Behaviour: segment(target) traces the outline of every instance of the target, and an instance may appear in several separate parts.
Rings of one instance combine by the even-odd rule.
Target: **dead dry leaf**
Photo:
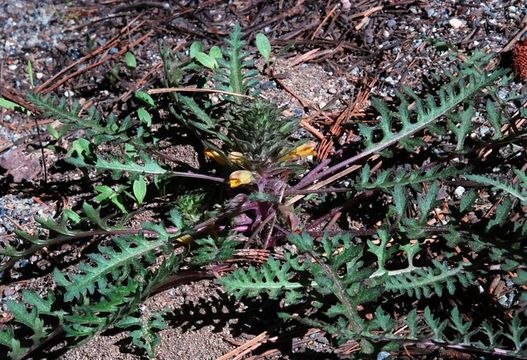
[[[6,152],[0,155],[0,167],[4,168],[7,172],[7,174],[13,177],[14,182],[18,183],[24,181],[32,181],[39,175],[42,170],[39,159],[39,154],[35,152],[31,153],[25,153],[22,148],[16,147],[18,148],[13,148]]]

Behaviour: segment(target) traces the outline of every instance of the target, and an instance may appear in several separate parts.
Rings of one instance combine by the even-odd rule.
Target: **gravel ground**
[[[337,1],[341,21],[322,28],[315,38],[337,42],[338,38],[354,45],[353,49],[330,46],[322,42],[290,49],[276,64],[275,71],[293,94],[305,100],[304,104],[286,92],[271,77],[265,77],[261,87],[264,95],[287,107],[291,115],[310,117],[321,109],[329,112],[342,109],[366,79],[378,78],[371,90],[372,94],[390,100],[402,84],[420,91],[424,86],[423,78],[450,66],[450,58],[426,42],[429,37],[440,39],[464,51],[481,50],[499,52],[526,24],[527,10],[523,1],[456,1],[434,0],[426,2],[410,2],[397,6],[394,2]],[[0,90],[7,86],[21,96],[31,89],[26,65],[31,61],[35,75],[33,85],[37,86],[64,67],[85,55],[93,48],[107,42],[128,21],[138,15],[150,20],[179,8],[170,2],[168,8],[125,9],[123,16],[100,21],[105,16],[117,13],[116,8],[130,2],[94,1],[0,1]],[[71,207],[78,203],[76,174],[57,172],[52,154],[46,153],[49,182],[72,182],[70,190],[61,194],[60,201],[52,195],[40,197],[39,181],[43,179],[43,173],[21,173],[2,165],[1,156],[19,149],[24,163],[41,154],[30,145],[37,143],[36,129],[32,118],[0,108],[0,170],[0,220],[0,242],[13,241],[12,231],[16,228],[35,229],[34,216],[53,216],[62,206]],[[233,322],[228,321],[220,327],[205,322],[189,326],[174,326],[161,332],[162,339],[158,359],[215,359],[235,347],[224,339],[233,339]],[[124,79],[117,85],[108,84],[104,76],[112,67],[104,65],[55,90],[57,94],[72,99],[110,104],[133,84],[133,80]],[[146,309],[170,307],[177,310],[189,304],[205,302],[217,307],[224,300],[215,296],[215,286],[207,281],[159,293],[144,304]],[[131,354],[122,340],[126,334],[105,334],[78,348],[65,353],[61,359],[139,359],[137,355]],[[292,38],[296,30],[307,28],[312,34],[329,9],[315,1],[306,1],[303,15],[296,15],[262,28],[272,38]],[[190,31],[199,32],[201,28],[195,23],[187,32],[156,28],[155,39],[133,50],[142,68],[147,69],[158,61],[157,40],[173,45],[192,40]],[[242,2],[225,2],[208,11],[208,15],[220,32],[227,32],[230,23],[251,19],[259,8],[262,12],[272,5],[253,7]],[[40,290],[49,281],[49,274],[19,283],[0,284],[0,303],[5,316],[5,300],[18,299],[21,286]],[[367,20],[363,16],[353,17],[357,12],[375,8],[382,3],[386,8],[373,12]],[[291,66],[299,56],[311,50],[315,52],[310,61]],[[12,279],[25,279],[22,270],[28,263],[20,263],[21,272]],[[180,26],[183,19],[170,19],[169,26]],[[37,265],[42,257],[36,254],[29,262]],[[261,21],[268,20],[277,14],[263,15]],[[512,86],[521,91],[521,85],[517,83]],[[295,8],[286,0],[286,8]],[[347,33],[350,23],[355,28]]]

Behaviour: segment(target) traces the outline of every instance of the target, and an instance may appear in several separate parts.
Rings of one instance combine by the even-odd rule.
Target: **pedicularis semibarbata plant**
[[[211,278],[240,248],[255,247],[270,249],[272,254],[263,266],[241,264],[216,282],[236,298],[256,297],[280,300],[282,327],[273,327],[277,333],[313,327],[320,329],[335,346],[346,345],[359,357],[399,352],[403,345],[433,349],[450,348],[488,356],[526,357],[527,329],[524,310],[527,280],[525,244],[527,193],[524,150],[525,94],[502,91],[513,81],[508,69],[491,69],[493,56],[478,52],[460,62],[452,55],[452,69],[429,79],[434,92],[426,95],[404,88],[390,105],[379,99],[371,101],[378,114],[378,125],[352,128],[357,140],[308,170],[315,157],[314,141],[298,138],[298,119],[283,118],[281,110],[258,94],[259,78],[253,64],[255,55],[247,50],[239,27],[235,27],[223,47],[214,46],[206,53],[202,44],[193,43],[188,55],[163,48],[165,90],[141,91],[136,94],[136,111],[124,118],[104,115],[94,108],[79,116],[80,107],[52,97],[30,96],[30,100],[47,115],[64,124],[52,133],[58,139],[50,144],[95,184],[93,198],[81,203],[77,212],[67,208],[59,219],[37,219],[42,228],[29,232],[17,232],[18,238],[1,249],[4,279],[23,270],[29,257],[89,238],[102,243],[78,267],[53,269],[54,285],[40,293],[24,290],[20,300],[7,303],[14,319],[0,331],[0,342],[9,358],[18,359],[44,347],[52,339],[66,334],[76,345],[111,327],[130,329],[131,341],[152,357],[168,310],[147,315],[140,306],[149,296],[185,281]],[[181,169],[171,151],[177,142],[193,142],[203,165],[200,169]],[[161,219],[132,228],[129,220],[149,205],[159,209]],[[348,214],[348,220],[338,224],[346,230],[322,232],[323,225],[338,213]],[[267,66],[272,66],[269,41],[259,33],[256,42]],[[60,133],[77,135],[68,148],[61,147]],[[500,293],[494,292],[496,278],[506,285]],[[351,174],[359,165],[363,168],[358,176]]]

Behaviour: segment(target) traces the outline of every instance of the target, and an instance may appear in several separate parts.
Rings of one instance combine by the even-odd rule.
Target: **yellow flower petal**
[[[237,187],[241,185],[248,184],[252,183],[255,180],[253,175],[250,171],[244,170],[237,170],[239,171],[235,171],[230,174],[229,179],[230,187],[233,188]]]
[[[304,158],[308,156],[315,156],[317,155],[314,149],[315,149],[316,143],[312,141],[309,142],[300,146],[295,149],[295,154],[301,158]]]
[[[305,158],[309,156],[315,156],[317,155],[315,151],[316,143],[312,141],[309,142],[299,146],[292,151],[285,155],[279,160],[284,161],[290,161]]]
[[[227,165],[227,161],[225,159],[223,155],[216,151],[211,149],[206,149],[204,152],[205,156],[206,156],[214,160],[221,165],[225,166]]]
[[[228,159],[233,163],[239,165],[244,165],[247,161],[246,157],[242,154],[244,153],[236,152],[230,152],[228,155]]]

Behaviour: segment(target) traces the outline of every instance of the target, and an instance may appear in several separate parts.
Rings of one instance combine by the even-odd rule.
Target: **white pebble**
[[[465,188],[461,186],[458,186],[455,190],[454,192],[457,198],[461,198],[461,197],[464,193],[465,192]]]
[[[449,20],[449,24],[454,28],[456,29],[464,27],[466,24],[466,22],[457,18],[453,18]]]

